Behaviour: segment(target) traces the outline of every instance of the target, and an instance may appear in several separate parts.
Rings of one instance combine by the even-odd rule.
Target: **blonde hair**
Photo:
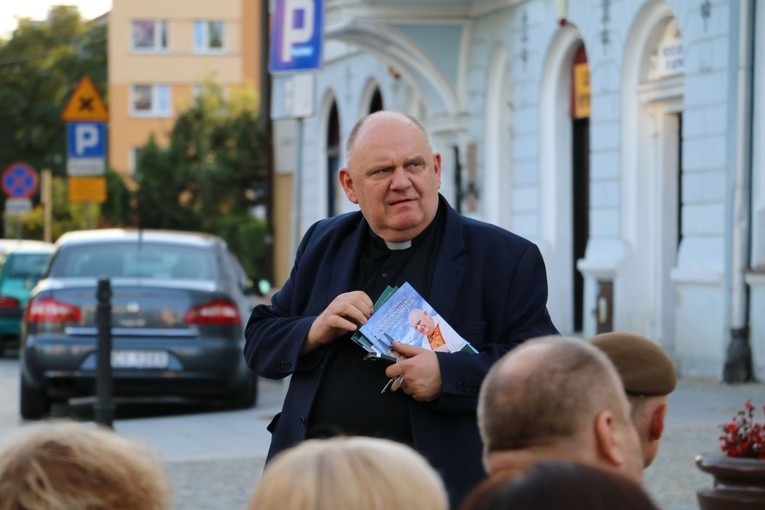
[[[7,436],[0,447],[0,510],[68,510],[99,509],[120,510],[124,509],[163,510],[169,508],[170,482],[159,460],[149,448],[120,436],[109,429],[96,425],[79,423],[69,420],[52,420],[25,425]]]
[[[445,510],[448,506],[446,492],[441,478],[422,456],[410,447],[390,440],[370,437],[335,437],[328,439],[310,439],[280,453],[267,464],[262,477],[250,499],[249,510],[280,510],[284,509],[319,510],[353,510],[361,508],[368,510]]]

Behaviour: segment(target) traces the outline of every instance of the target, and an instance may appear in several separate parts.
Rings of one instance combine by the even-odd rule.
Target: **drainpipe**
[[[734,11],[731,17],[731,34],[741,34],[735,47],[730,50],[736,54],[730,61],[736,63],[734,83],[730,90],[734,95],[734,133],[738,133],[734,141],[732,207],[730,269],[728,288],[731,297],[729,313],[730,334],[723,374],[724,382],[733,384],[753,381],[752,355],[749,340],[749,292],[744,277],[750,263],[751,225],[751,183],[753,159],[753,115],[756,0],[743,0],[731,4]]]

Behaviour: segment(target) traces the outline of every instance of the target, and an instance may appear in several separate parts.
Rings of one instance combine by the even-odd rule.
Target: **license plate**
[[[168,353],[164,351],[134,350],[114,350],[111,354],[111,363],[113,368],[124,368],[157,369],[167,368],[169,364],[169,357]]]

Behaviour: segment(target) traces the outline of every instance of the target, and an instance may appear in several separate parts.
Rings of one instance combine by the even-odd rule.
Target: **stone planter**
[[[702,489],[696,490],[700,510],[765,510],[765,460],[731,457],[721,453],[706,453],[697,456],[695,460],[697,467],[705,472],[714,475],[713,488]]]

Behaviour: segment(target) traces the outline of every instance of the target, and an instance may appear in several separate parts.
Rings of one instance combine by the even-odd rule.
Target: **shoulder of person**
[[[533,243],[529,240],[502,227],[474,218],[463,215],[459,213],[455,213],[462,225],[466,237],[485,242],[504,244],[502,243],[509,243],[518,248],[525,249]]]
[[[322,219],[312,224],[306,232],[304,238],[310,238],[314,241],[320,241],[326,238],[331,239],[348,235],[358,229],[363,219],[363,217],[360,211],[355,211],[331,217]]]

